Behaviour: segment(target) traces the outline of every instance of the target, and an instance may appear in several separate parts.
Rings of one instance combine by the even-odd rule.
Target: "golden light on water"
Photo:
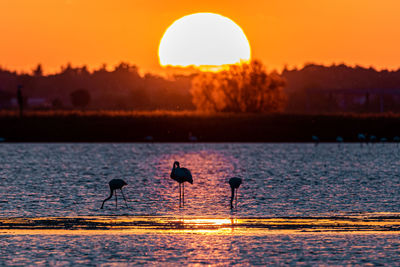
[[[251,51],[249,42],[242,28],[230,19],[221,15],[212,13],[196,13],[185,16],[175,21],[165,32],[160,42],[158,54],[161,66],[167,66],[184,67],[193,66],[201,70],[216,71],[223,69],[230,64],[239,64],[244,62],[248,62],[251,58]]]
[[[231,219],[227,219],[209,218],[194,218],[190,219],[183,219],[182,222],[189,225],[197,225],[199,226],[203,225],[207,225],[211,226],[213,225],[217,226],[226,225],[230,225],[232,224],[232,220]]]
[[[105,235],[146,234],[194,234],[217,235],[260,235],[283,234],[322,234],[326,235],[335,234],[400,234],[400,217],[375,219],[366,219],[354,217],[342,218],[241,218],[230,217],[220,218],[180,217],[134,216],[94,216],[92,217],[60,218],[53,217],[33,218],[5,218],[0,220],[0,236],[7,235]]]

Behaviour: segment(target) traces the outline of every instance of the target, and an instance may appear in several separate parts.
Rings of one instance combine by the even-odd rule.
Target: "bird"
[[[344,142],[344,141],[343,137],[339,136],[337,136],[336,140],[338,143],[339,148],[340,146],[340,144]]]
[[[312,140],[315,144],[316,147],[318,145],[320,140],[318,136],[313,135],[312,138]]]
[[[117,197],[116,190],[119,188],[125,201],[127,207],[127,203],[123,193],[122,188],[124,186],[128,184],[123,180],[121,179],[112,179],[109,183],[110,190],[110,194],[109,197],[104,200],[102,204],[101,209],[103,209],[104,203],[110,199],[112,198],[114,192],[115,190],[115,195],[116,207],[117,209]]]
[[[237,177],[233,177],[229,179],[229,182],[231,189],[232,194],[231,195],[230,206],[231,204],[231,209],[233,209],[233,200],[235,196],[235,188],[236,190],[236,207],[237,205],[237,192],[239,187],[242,183],[242,179]]]
[[[181,202],[182,202],[184,206],[184,182],[188,182],[193,185],[193,179],[190,170],[183,168],[180,167],[180,163],[177,161],[175,161],[171,172],[170,177],[171,178],[179,183],[179,205],[181,208]]]
[[[360,146],[362,146],[362,145],[366,140],[366,136],[364,134],[360,133],[359,132],[358,136],[357,136],[360,143]]]
[[[400,137],[399,136],[395,136],[394,138],[393,136],[393,141],[397,143],[397,147],[398,145],[398,144],[400,141]]]

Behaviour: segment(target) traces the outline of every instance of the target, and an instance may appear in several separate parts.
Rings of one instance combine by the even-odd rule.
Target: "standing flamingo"
[[[104,203],[110,199],[112,198],[114,192],[115,190],[115,195],[116,207],[117,209],[117,197],[116,190],[119,189],[120,189],[121,192],[124,200],[125,200],[126,205],[127,207],[127,203],[123,193],[122,188],[124,186],[128,184],[123,180],[121,179],[112,179],[109,183],[110,190],[110,194],[109,197],[104,200],[102,204],[101,209],[103,209]]]
[[[190,170],[189,170],[185,168],[180,168],[180,163],[176,160],[173,165],[173,168],[170,175],[171,178],[179,183],[179,205],[181,208],[181,199],[183,199],[183,206],[184,204],[184,183],[185,181],[190,183],[193,184],[193,181],[192,176]]]
[[[393,136],[393,141],[397,143],[397,147],[399,144],[398,144],[400,141],[400,137],[399,136],[395,136],[394,138]]]
[[[319,146],[318,145],[320,141],[319,137],[314,135],[312,137],[312,141],[314,142],[315,146]]]
[[[231,207],[232,210],[233,208],[233,200],[235,196],[235,188],[236,190],[236,208],[237,206],[237,192],[239,187],[242,183],[242,179],[237,177],[232,177],[234,178],[230,178],[229,183],[232,191],[230,203]]]
[[[340,144],[344,142],[344,141],[343,137],[339,136],[337,136],[336,141],[337,143],[338,141],[338,147],[340,147]]]
[[[360,133],[359,133],[357,137],[358,137],[358,140],[360,141],[360,145],[362,148],[363,143],[366,142],[366,136],[364,134]]]

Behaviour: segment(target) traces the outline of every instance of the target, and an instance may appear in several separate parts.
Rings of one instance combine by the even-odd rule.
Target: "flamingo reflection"
[[[116,190],[119,189],[120,189],[121,192],[126,205],[127,207],[127,203],[123,193],[122,188],[124,186],[128,184],[123,180],[121,179],[112,179],[109,183],[110,190],[110,194],[109,197],[104,200],[102,204],[101,209],[103,209],[104,203],[110,199],[112,198],[114,191],[115,193],[116,209],[117,207],[117,195]]]
[[[238,189],[242,182],[242,179],[237,177],[232,177],[234,178],[230,178],[229,182],[231,189],[232,194],[231,195],[230,206],[231,204],[231,209],[233,209],[233,200],[235,196],[235,188],[236,190],[236,208],[237,206],[237,193]]]
[[[188,182],[192,184],[193,184],[193,181],[192,176],[190,170],[183,168],[180,167],[180,163],[176,160],[173,165],[173,168],[170,175],[171,178],[179,183],[179,205],[181,208],[181,202],[182,202],[184,206],[184,182]]]

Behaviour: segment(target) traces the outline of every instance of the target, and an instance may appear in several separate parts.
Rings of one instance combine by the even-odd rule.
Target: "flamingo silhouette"
[[[103,209],[104,203],[110,199],[112,198],[114,192],[115,190],[115,195],[116,207],[117,209],[117,197],[116,190],[119,189],[120,189],[121,192],[124,200],[125,200],[126,205],[127,207],[127,203],[123,193],[122,188],[124,186],[128,184],[123,180],[121,179],[112,179],[109,183],[110,190],[110,194],[109,197],[104,200],[102,204],[101,209]]]
[[[343,137],[339,136],[337,136],[336,140],[338,143],[338,147],[340,147],[340,144],[344,142],[344,141]]]
[[[320,141],[319,137],[314,135],[312,137],[312,141],[314,142],[315,146],[319,146],[318,145]]]
[[[190,170],[189,170],[185,168],[180,168],[180,163],[176,160],[173,165],[173,168],[170,175],[171,178],[179,183],[179,205],[181,208],[181,202],[182,202],[184,206],[184,183],[185,181],[190,183],[193,184],[193,181],[192,176]],[[183,199],[183,201],[180,200]]]
[[[398,144],[400,141],[400,137],[399,136],[395,136],[394,138],[393,136],[393,141],[397,143],[397,147],[399,144]],[[1,139],[1,138],[0,137],[0,139]]]
[[[360,133],[359,132],[358,136],[357,136],[360,143],[361,148],[363,144],[365,141],[366,143],[366,136],[364,134]]]
[[[237,205],[237,192],[239,187],[242,183],[242,179],[237,177],[232,177],[234,178],[230,178],[229,182],[231,189],[232,194],[231,195],[230,206],[231,204],[231,209],[233,209],[233,200],[235,196],[235,188],[236,190],[236,207]]]

